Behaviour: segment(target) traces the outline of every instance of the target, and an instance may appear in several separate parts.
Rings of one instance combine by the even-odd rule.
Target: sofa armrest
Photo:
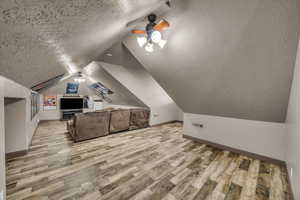
[[[138,108],[136,109],[130,109],[131,114],[130,119],[130,130],[141,129],[141,128],[145,128],[149,126],[150,116],[150,111],[151,110],[142,108]]]

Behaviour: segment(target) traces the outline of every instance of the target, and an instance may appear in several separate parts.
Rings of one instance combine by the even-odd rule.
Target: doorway
[[[27,143],[26,126],[25,127],[26,121],[26,100],[22,98],[4,98],[4,106],[5,138],[5,151],[6,155],[17,153],[22,151],[26,151],[27,147]]]

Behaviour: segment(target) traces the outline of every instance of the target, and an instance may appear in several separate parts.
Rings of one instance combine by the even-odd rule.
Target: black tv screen
[[[83,107],[83,99],[81,98],[61,98],[60,105],[60,109],[65,110],[78,109],[82,109]]]

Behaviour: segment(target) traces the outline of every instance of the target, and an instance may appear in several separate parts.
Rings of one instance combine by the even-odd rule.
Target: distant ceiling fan
[[[163,19],[158,23],[156,23],[157,19],[157,17],[155,14],[151,14],[148,17],[148,21],[150,22],[146,25],[145,30],[135,30],[137,29],[130,31],[134,34],[140,34],[138,35],[144,34],[147,36],[145,37],[138,37],[137,40],[140,47],[145,48],[145,50],[149,52],[153,52],[153,45],[156,44],[157,44],[162,48],[164,47],[167,41],[162,39],[162,31],[170,26],[169,22]]]

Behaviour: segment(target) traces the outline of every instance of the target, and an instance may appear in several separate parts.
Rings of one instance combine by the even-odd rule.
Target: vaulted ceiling
[[[115,42],[121,39],[129,30],[125,25],[130,21],[144,16],[154,10],[158,9],[164,4],[165,0],[61,0],[57,1],[45,0],[0,0],[0,74],[16,81],[28,87],[32,86],[60,74],[69,72],[71,73],[85,66],[92,61]]]
[[[133,54],[163,87],[184,112],[256,120],[276,122],[284,122],[287,109],[300,29],[300,0],[187,0],[181,5],[176,2],[165,18],[171,23],[171,27],[163,33],[168,42],[164,49],[157,48],[153,53],[148,53],[137,45],[136,36],[132,35],[125,40],[125,44]]]
[[[138,47],[135,36],[128,37],[125,44],[130,51],[153,76],[183,110],[185,112],[277,122],[283,122],[285,118],[293,72],[296,52],[300,29],[300,13],[299,0],[194,0],[172,0],[172,8],[165,16],[171,23],[171,28],[164,33],[169,42],[164,49],[150,54]],[[132,27],[127,26],[128,22],[144,17],[151,12],[161,13],[166,0],[14,0],[0,0],[0,74],[12,79],[28,87],[49,79],[63,73],[71,73],[81,69],[98,58],[115,43],[123,39]]]

